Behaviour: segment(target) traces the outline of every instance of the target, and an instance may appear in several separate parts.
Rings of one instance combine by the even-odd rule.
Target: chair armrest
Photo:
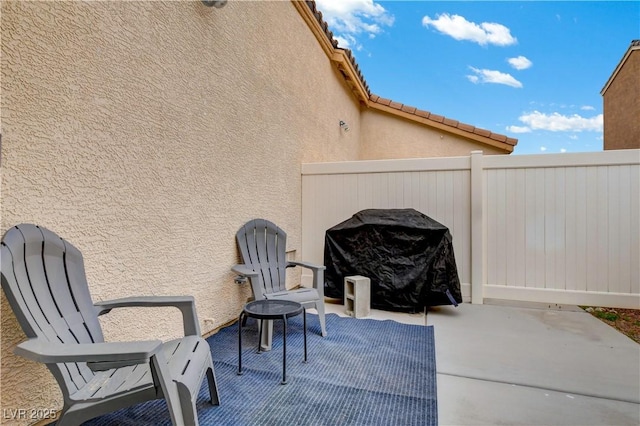
[[[15,354],[37,362],[46,363],[82,362],[93,363],[107,363],[102,370],[121,366],[148,363],[151,357],[161,349],[163,343],[159,340],[128,342],[98,343],[74,344],[53,343],[39,339],[30,339],[18,345],[14,350]]]
[[[323,265],[317,265],[309,262],[301,261],[290,261],[286,263],[289,265],[287,266],[299,266],[313,270],[324,270],[327,268]]]
[[[253,270],[250,265],[244,264],[237,264],[239,265],[235,265],[230,269],[234,272],[245,277],[253,278],[257,278],[260,274],[258,272]]]
[[[184,335],[201,335],[195,307],[195,299],[191,296],[142,296],[138,297],[130,297],[101,302],[94,303],[98,316],[110,312],[113,308],[130,307],[176,307],[182,311],[184,331]]]
[[[292,266],[300,266],[312,270],[313,278],[313,288],[315,288],[319,294],[320,300],[324,300],[324,270],[327,268],[323,265],[318,265],[307,262],[301,261],[287,261],[287,267]]]
[[[241,284],[248,278],[250,282],[253,294],[255,299],[265,299],[265,290],[263,286],[261,274],[257,271],[254,270],[250,264],[239,264],[232,267],[230,269],[240,275],[237,276],[235,280],[236,283]]]

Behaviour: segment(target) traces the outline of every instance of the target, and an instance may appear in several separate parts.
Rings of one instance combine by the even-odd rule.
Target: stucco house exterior
[[[604,150],[631,149],[640,149],[640,40],[633,40],[601,91],[603,97],[604,137]]]
[[[236,230],[250,218],[268,218],[287,231],[290,256],[301,259],[301,163],[309,162],[466,155],[474,149],[489,154],[510,154],[518,140],[372,94],[350,52],[339,48],[312,1],[231,1],[221,10],[188,0],[182,1],[31,2],[1,1],[1,209],[0,232],[22,222],[36,223],[55,231],[82,251],[94,301],[137,295],[194,295],[203,333],[210,333],[235,319],[251,288],[235,284],[230,268],[239,261],[234,238]],[[11,350],[25,338],[3,294],[1,300],[1,408],[60,408],[62,395],[45,367],[14,356]],[[107,341],[155,338],[166,339],[182,334],[179,312],[164,308],[146,311],[113,311],[102,323]],[[30,424],[30,419],[6,420],[2,423]],[[138,325],[134,330],[124,325],[134,322]],[[338,124],[348,123],[349,133]]]

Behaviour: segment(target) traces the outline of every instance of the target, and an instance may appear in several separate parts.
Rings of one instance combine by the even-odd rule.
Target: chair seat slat
[[[75,391],[83,388],[89,381],[93,379],[94,375],[92,371],[88,369],[84,363],[65,363],[60,366],[61,370],[65,371],[68,378],[67,380],[73,385],[72,389]]]
[[[319,296],[318,292],[314,289],[310,288],[306,288],[302,289],[279,292],[275,293],[265,294],[265,299],[270,299],[291,300],[303,304],[310,302],[314,302],[318,300]]]
[[[174,381],[188,389],[190,398],[194,399],[198,392],[206,371],[205,367],[211,360],[211,355],[209,346],[205,340],[196,336],[190,336],[181,340],[180,345],[174,348],[173,344],[170,350],[164,353],[173,352],[172,358],[168,360],[169,370]],[[167,345],[172,344],[169,341]]]
[[[116,396],[137,389],[142,389],[153,385],[150,368],[143,364],[118,368],[95,373],[94,378],[89,382],[79,391],[72,395],[71,398],[77,401],[95,401],[103,399],[107,396]]]

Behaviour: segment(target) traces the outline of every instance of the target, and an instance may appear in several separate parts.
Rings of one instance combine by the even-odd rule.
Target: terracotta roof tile
[[[429,119],[433,121],[442,123],[444,120],[444,116],[439,115],[435,114],[431,113],[433,114],[430,114]]]
[[[415,115],[425,118],[427,118],[429,117],[431,113],[427,111],[418,109],[415,111]]]
[[[459,123],[458,126],[459,129],[469,132],[473,133],[475,126],[463,123]]]
[[[402,111],[412,114],[416,114],[415,113],[417,109],[417,108],[405,105],[402,106]]]
[[[390,105],[392,101],[389,99],[378,97],[378,100],[376,102],[381,104],[383,105],[390,106]]]
[[[506,142],[507,138],[507,136],[499,134],[491,133],[490,138],[501,142]]]
[[[306,1],[306,3],[310,9],[330,41],[334,48],[338,48],[338,41],[334,39],[333,34],[328,28],[328,24],[324,21],[323,17],[322,12],[317,9],[315,1],[311,0],[312,1]]]
[[[389,105],[391,107],[395,109],[401,110],[403,105],[403,104],[398,102],[392,101],[391,101]]]
[[[492,132],[488,130],[479,128],[475,128],[473,132],[473,133],[477,134],[481,136],[488,137],[490,136]]]
[[[443,123],[452,127],[458,127],[459,122],[456,120],[455,120],[448,118],[445,117],[443,121]]]

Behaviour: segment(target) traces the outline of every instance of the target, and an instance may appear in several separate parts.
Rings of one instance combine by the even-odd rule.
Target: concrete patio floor
[[[487,300],[483,305],[462,304],[457,307],[445,306],[432,308],[426,314],[409,314],[372,310],[368,318],[394,320],[403,323],[434,326],[436,349],[439,425],[640,425],[640,345],[577,307]],[[326,312],[345,315],[343,305],[326,303]]]

